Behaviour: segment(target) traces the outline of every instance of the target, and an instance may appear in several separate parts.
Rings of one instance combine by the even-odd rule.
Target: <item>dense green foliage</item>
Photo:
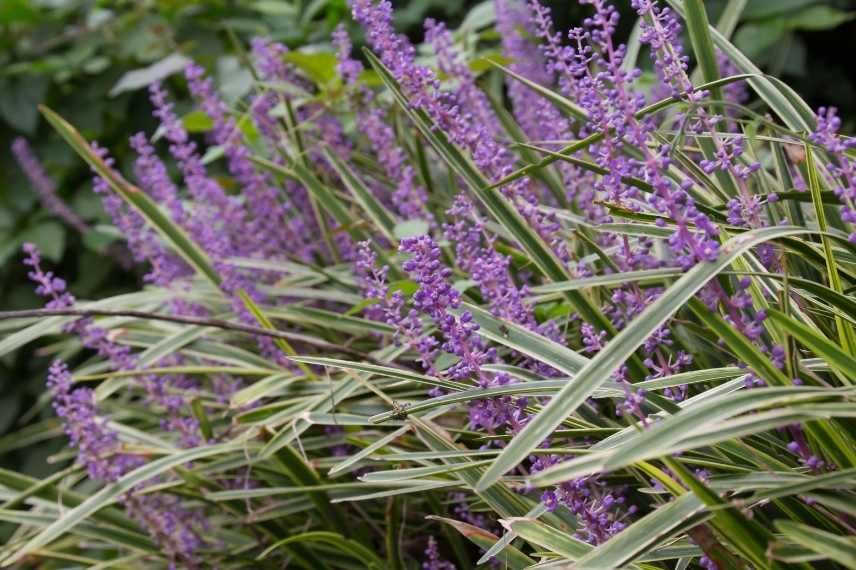
[[[7,370],[30,372],[33,347],[72,366],[53,365],[49,390],[36,378],[34,405],[0,446],[4,453],[43,445],[23,469],[0,469],[0,517],[9,533],[0,562],[44,567],[343,568],[470,568],[482,563],[508,568],[856,568],[853,526],[856,470],[856,261],[847,177],[855,149],[788,85],[754,66],[789,72],[765,52],[797,30],[837,26],[850,15],[827,4],[773,11],[737,0],[706,11],[703,1],[668,1],[682,17],[694,89],[675,90],[650,66],[643,33],[629,35],[628,59],[643,69],[633,86],[646,100],[621,123],[638,125],[632,146],[594,112],[598,103],[563,91],[562,79],[541,83],[522,72],[490,3],[481,3],[460,20],[451,48],[467,62],[462,71],[447,66],[436,44],[419,46],[412,62],[372,35],[356,72],[326,43],[335,23],[349,15],[344,2],[151,4],[106,16],[90,10],[90,42],[79,43],[67,21],[80,17],[83,4],[56,11],[53,24],[23,2],[0,14],[15,33],[29,39],[63,28],[78,48],[43,58],[35,49],[5,80],[27,109],[0,106],[8,126],[32,136],[62,194],[93,227],[79,236],[38,207],[17,178],[3,197],[12,207],[1,257],[18,262],[21,243],[32,242],[42,250],[42,263],[15,274],[3,309],[39,306],[20,280],[27,271],[74,275],[68,286],[47,280],[49,310],[0,320],[0,355]],[[271,182],[292,241],[265,243],[264,211],[250,211],[243,227],[216,217],[200,178],[223,190],[224,202],[250,209],[258,179]],[[126,139],[139,130],[163,158],[179,205],[169,201]],[[177,93],[177,123],[151,119],[145,86],[161,79]],[[567,129],[558,139],[533,135],[520,101],[547,106]],[[286,75],[272,78],[251,39],[257,32],[302,48],[270,56]],[[206,65],[219,86],[214,109],[192,69],[184,80],[179,52]],[[188,165],[181,149],[183,126],[198,145],[199,164]],[[376,111],[397,154],[379,146],[369,113]],[[130,256],[143,250],[144,264],[129,273],[106,260]],[[440,70],[441,88],[415,79],[421,65]],[[394,196],[409,184],[426,192],[416,205]],[[505,189],[536,188],[536,204]],[[88,144],[95,139],[116,159],[112,165]],[[92,198],[85,164],[102,180]],[[125,72],[165,60],[175,68],[147,67],[140,76]],[[405,16],[420,21],[427,1]],[[749,88],[748,100],[732,94],[735,85]],[[479,92],[464,91],[473,73]],[[529,29],[527,47],[541,40]],[[32,98],[47,104],[35,115]],[[511,167],[492,169],[508,155]]]
[[[0,306],[6,309],[32,307],[37,302],[18,255],[22,243],[29,241],[39,246],[46,260],[56,263],[77,294],[90,299],[133,290],[144,272],[103,254],[119,237],[108,227],[109,219],[93,192],[86,168],[38,114],[37,105],[46,104],[74,123],[87,137],[108,146],[119,162],[126,165],[132,160],[127,144],[128,136],[140,130],[151,132],[157,127],[143,87],[155,77],[144,70],[178,52],[207,66],[225,88],[223,94],[230,102],[248,93],[250,76],[240,64],[231,34],[245,42],[255,35],[266,35],[295,47],[327,44],[333,27],[348,16],[344,0],[316,2],[200,1],[147,1],[99,2],[92,0],[45,1],[9,0],[0,5],[0,148]],[[0,359],[0,434],[12,434],[41,414],[39,400],[50,358],[39,357],[35,343]],[[58,189],[59,196],[95,230],[84,235],[45,210],[33,188],[8,151],[15,137],[25,136]],[[52,470],[44,459],[58,448],[50,444],[19,447],[11,436],[8,446],[0,446],[0,466],[20,468],[33,475],[45,475]],[[460,20],[468,3],[451,8],[447,3],[428,0],[414,2],[398,17],[402,30],[417,30],[427,13]],[[178,105],[185,110],[191,105],[181,83],[176,81]],[[130,74],[137,74],[137,84],[121,83]]]

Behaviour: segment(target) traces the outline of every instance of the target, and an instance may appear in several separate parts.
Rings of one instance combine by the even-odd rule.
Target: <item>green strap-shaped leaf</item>
[[[206,493],[204,498],[214,501],[231,501],[257,498],[261,499],[286,495],[304,495],[308,492],[317,491],[327,491],[334,492],[356,490],[366,488],[419,487],[429,484],[438,483],[438,481],[424,480],[407,480],[392,482],[365,482],[331,483],[307,486],[273,487],[268,487],[248,489],[239,489]]]
[[[773,570],[783,570],[783,565],[775,561],[768,560],[766,554],[772,535],[764,526],[747,518],[741,511],[722,499],[688,471],[679,461],[671,458],[663,458],[666,464],[683,484],[687,486],[711,510],[713,515],[711,523],[720,533],[726,537],[742,556],[753,563],[755,567]]]
[[[611,440],[603,440],[595,452],[560,463],[533,475],[529,481],[533,485],[544,486],[602,471],[619,469],[647,459],[653,459],[684,448],[684,441],[690,442],[686,448],[690,448],[695,438],[700,435],[703,439],[699,444],[706,445],[731,439],[735,435],[729,431],[731,427],[746,432],[765,431],[794,420],[795,417],[771,418],[771,426],[761,422],[766,419],[761,413],[748,417],[749,426],[720,424],[725,420],[740,414],[772,406],[791,404],[798,420],[800,416],[798,404],[826,398],[832,395],[844,396],[848,392],[808,387],[773,387],[735,393],[725,393],[668,417],[641,432],[631,428],[612,437],[618,442],[607,447]],[[838,413],[847,414],[846,408]],[[721,428],[725,433],[717,434]],[[627,433],[629,437],[619,438]]]
[[[321,542],[329,544],[358,559],[370,570],[381,570],[386,567],[383,561],[373,552],[358,542],[347,538],[337,532],[321,531],[310,531],[290,536],[277,542],[266,549],[258,556],[257,560],[261,560],[267,557],[273,552],[290,544],[309,542]]]
[[[716,262],[701,262],[688,271],[640,314],[618,335],[607,343],[605,347],[580,370],[573,382],[568,383],[515,437],[484,475],[478,485],[479,489],[487,488],[531,453],[562,421],[576,410],[601,384],[605,382],[648,337],[701,289],[704,285],[744,252],[764,242],[785,236],[811,233],[808,229],[793,227],[776,227],[753,230],[732,238],[722,246],[722,251]]]
[[[385,447],[411,430],[412,426],[408,424],[397,429],[374,441],[358,452],[353,453],[337,464],[328,472],[328,476],[332,477],[342,472],[367,457]],[[425,415],[425,419],[431,419],[438,413],[436,411]]]
[[[402,108],[435,150],[454,172],[462,178],[495,219],[518,243],[526,252],[541,272],[553,281],[564,281],[572,277],[550,248],[530,226],[513,205],[502,193],[489,190],[490,183],[467,156],[446,139],[442,131],[434,128],[430,119],[425,113],[414,108],[409,102],[386,67],[370,51],[366,50],[366,55],[370,62]],[[582,295],[574,291],[568,291],[565,295],[578,313],[588,322],[593,323],[600,329],[615,333],[610,321]]]
[[[346,496],[340,496],[333,499],[332,503],[342,503],[364,501],[370,501],[383,498],[397,497],[401,495],[419,495],[423,494],[427,491],[460,487],[460,483],[452,480],[443,481],[433,480],[423,480],[415,479],[392,482],[383,484],[389,486],[399,486],[399,487],[381,491],[377,491]]]
[[[0,356],[3,356],[43,336],[54,333],[59,332],[64,325],[75,320],[75,317],[60,317],[56,316],[43,318],[31,325],[5,337],[0,342]]]
[[[526,176],[531,172],[544,167],[557,161],[559,157],[551,154],[540,161],[523,167],[492,184],[488,189],[495,189]],[[559,150],[555,154],[572,155],[598,142],[603,139],[605,133],[599,132],[588,136],[584,139],[575,142]],[[651,104],[638,111],[635,115],[636,119],[641,119],[648,115],[659,112],[672,105],[680,103],[685,93],[680,96],[666,98]],[[759,69],[753,74],[743,74],[731,76],[695,87],[695,91],[707,90],[742,80],[747,80],[751,77],[763,77]]]
[[[248,405],[276,390],[283,386],[298,380],[303,380],[289,372],[283,372],[270,375],[241,389],[233,394],[230,399],[229,405],[233,408],[240,408]]]
[[[531,501],[516,493],[501,483],[489,489],[476,493],[490,508],[503,517],[521,516],[531,510]],[[413,418],[413,422],[420,437],[431,450],[438,451],[461,451],[459,447],[451,441],[448,435],[435,425],[417,418]],[[459,472],[458,477],[469,487],[473,489],[483,468],[478,467]],[[451,464],[472,463],[472,452],[468,450],[463,454],[448,455],[444,460]],[[547,512],[544,517],[551,517],[556,520],[555,516]]]
[[[482,465],[489,460],[483,460],[453,465],[442,464],[423,467],[405,468],[398,468],[387,470],[369,472],[360,479],[367,482],[384,482],[403,481],[426,477],[434,475],[439,475],[461,471],[468,469],[473,469]]]
[[[463,308],[472,314],[474,322],[479,325],[478,334],[490,340],[506,346],[549,365],[570,376],[574,375],[588,363],[589,359],[566,347],[517,324],[493,316],[487,311],[469,303],[465,303]]]
[[[17,491],[18,494],[2,506],[10,509],[14,507],[18,501],[32,496],[49,501],[62,508],[77,507],[86,500],[85,496],[75,491],[68,489],[61,489],[57,487],[57,481],[53,481],[53,476],[40,480],[18,473],[0,468],[0,486],[12,491]],[[138,529],[137,524],[118,509],[113,507],[107,507],[94,514],[93,519],[97,523],[119,527],[133,531]]]
[[[709,24],[703,0],[685,0],[686,21],[691,43],[700,69],[705,82],[714,82],[720,78],[719,68],[713,43],[709,30]],[[722,96],[719,87],[711,88],[711,94],[714,100],[721,100]]]
[[[529,289],[534,294],[544,294],[557,293],[567,290],[576,290],[610,286],[624,285],[628,283],[637,283],[642,284],[662,281],[669,278],[680,277],[685,272],[679,268],[664,268],[657,269],[623,272],[548,284],[534,286]]]
[[[329,148],[324,148],[324,155],[339,175],[342,181],[366,213],[370,217],[377,227],[391,243],[396,243],[394,232],[395,220],[393,216],[375,197],[366,185],[347,163],[342,160]]]
[[[172,221],[146,194],[123,178],[103,161],[93,150],[86,141],[73,126],[47,107],[41,106],[40,110],[47,120],[69,144],[111,188],[140,213],[149,224],[153,228],[168,242],[183,259],[201,275],[209,280],[215,286],[219,287],[221,279],[205,253],[191,240],[184,230]]]
[[[776,413],[793,412],[798,413],[803,403],[835,396],[840,398],[849,394],[836,390],[796,387],[784,387],[782,388],[767,388],[735,393],[725,393],[715,398],[703,402],[691,409],[686,409],[661,421],[610,450],[610,457],[604,464],[604,468],[609,470],[628,465],[643,459],[664,455],[672,450],[672,445],[697,435],[708,437],[715,435],[715,430],[721,421],[726,420],[739,414],[772,406],[793,406],[789,409],[776,410]],[[764,415],[759,413],[743,419],[751,425],[753,421],[760,422]],[[846,406],[841,412],[846,415]]]
[[[736,354],[740,361],[746,364],[761,378],[771,385],[782,386],[790,385],[791,383],[781,370],[777,368],[769,358],[765,355],[752,343],[717,313],[711,312],[703,302],[697,299],[693,299],[688,302],[689,307],[703,323],[729,346]]]
[[[259,453],[260,458],[268,459],[280,449],[301,436],[312,424],[300,418],[303,414],[315,411],[328,412],[340,402],[348,397],[359,388],[360,383],[353,378],[348,378],[334,383],[332,389],[327,392],[316,397],[311,404],[298,404],[268,418],[264,422],[269,429],[287,422],[265,445]]]
[[[856,538],[849,536],[840,536],[803,524],[787,520],[776,520],[775,527],[788,539],[841,564],[850,569],[856,569]]]
[[[309,169],[299,162],[295,162],[292,167],[295,176],[309,191],[312,196],[324,207],[325,211],[333,216],[337,223],[344,227],[355,241],[362,241],[366,239],[366,234],[359,228],[353,226],[354,218],[333,191],[326,185]]]
[[[507,546],[510,545],[517,536],[513,531],[507,530],[504,534],[496,543],[483,553],[481,558],[477,562],[477,564],[484,564],[490,561],[493,557]],[[543,503],[537,503],[524,517],[536,519],[548,511]]]
[[[768,309],[767,314],[772,321],[820,357],[832,367],[841,372],[844,377],[856,383],[856,359],[849,355],[837,345],[815,330],[793,319],[781,312],[774,309]]]
[[[529,517],[513,517],[499,521],[507,530],[516,534],[525,540],[550,551],[568,560],[577,560],[590,552],[593,547],[554,527]]]
[[[294,483],[310,488],[320,486],[321,482],[317,474],[291,446],[283,445],[273,456],[278,465]],[[341,509],[331,504],[328,494],[322,490],[308,492],[308,496],[315,506],[315,509],[323,520],[326,526],[346,535],[353,535],[359,528],[349,529],[344,513]]]
[[[487,59],[490,64],[529,88],[552,103],[561,110],[585,123],[589,120],[588,115],[585,110],[572,101],[562,96],[553,90],[545,87],[515,72],[498,62],[492,59]]]
[[[698,299],[693,299],[688,305],[704,324],[716,333],[719,338],[723,339],[726,345],[761,378],[768,383],[786,387],[791,383],[781,370],[776,367],[768,357],[743,335],[730,326],[719,314],[712,312]],[[856,451],[842,436],[839,430],[833,428],[826,422],[819,422],[806,426],[806,431],[839,466],[846,467],[856,465]]]
[[[112,544],[137,551],[147,556],[155,556],[165,560],[164,552],[157,547],[146,534],[101,524],[83,523],[72,529],[71,534],[87,539]],[[48,525],[56,519],[56,513],[41,514],[25,511],[0,509],[0,521],[21,525],[36,527],[43,527]]]
[[[748,1],[749,0],[729,0],[722,11],[716,24],[716,28],[725,38],[730,39],[740,21],[740,17]]]
[[[690,518],[704,509],[704,503],[692,493],[685,493],[654,510],[594,549],[577,561],[575,568],[582,570],[599,570],[607,568],[620,568],[636,560],[660,541],[666,538]]]
[[[277,307],[268,311],[269,315],[274,318],[302,324],[312,324],[331,329],[353,334],[362,334],[381,333],[390,334],[395,332],[395,328],[385,323],[380,322],[317,308],[292,305],[284,307]]]
[[[390,419],[395,418],[404,413],[414,413],[452,404],[508,395],[514,395],[543,396],[550,395],[564,386],[569,381],[563,380],[556,381],[549,380],[541,382],[532,382],[513,384],[488,388],[474,388],[423,400],[410,406],[404,411],[389,411],[374,415],[370,419],[372,423],[382,423]],[[616,395],[623,395],[622,391],[616,391]]]
[[[822,199],[822,191],[819,174],[817,170],[814,158],[814,154],[810,146],[805,145],[806,161],[805,165],[808,176],[808,184],[812,198],[819,229],[823,232],[829,231],[826,219],[826,211]],[[839,261],[834,256],[831,240],[825,235],[820,235],[827,269],[830,288],[840,294],[843,290],[842,282],[838,270]],[[850,355],[856,355],[856,336],[850,324],[839,315],[835,315],[834,318],[838,332],[840,343]]]
[[[609,175],[612,171],[593,162],[573,156],[569,156],[558,151],[554,151],[540,146],[528,143],[518,143],[517,146],[551,156],[557,159],[574,165],[586,170],[602,175]],[[649,193],[653,193],[653,188],[651,184],[639,178],[630,176],[622,176],[620,181]]]
[[[801,99],[790,93],[786,93],[781,87],[765,76],[757,66],[717,30],[710,26],[709,33],[713,42],[732,62],[741,71],[752,76],[746,80],[750,85],[791,130],[799,132],[805,132],[813,130],[815,123],[814,115],[809,106]],[[681,0],[666,0],[680,15],[686,18],[687,14],[686,8]]]
[[[191,402],[191,411],[198,424],[201,434],[203,437],[203,441],[210,441],[213,436],[213,431],[211,423],[207,413],[206,413],[203,402],[200,398],[194,398]]]
[[[238,290],[238,296],[249,311],[259,324],[267,330],[276,331],[277,329],[261,309],[244,290]],[[296,352],[291,345],[285,338],[277,337],[273,339],[278,348],[284,352],[287,356],[295,356]],[[299,367],[307,377],[313,380],[318,379],[309,367],[302,363],[297,363]]]
[[[802,494],[818,489],[850,489],[856,486],[856,467],[809,477],[801,477],[795,482],[787,482],[769,485],[771,489],[759,491],[747,500],[752,502]]]
[[[472,387],[461,383],[424,375],[405,369],[395,368],[372,364],[348,361],[330,358],[301,356],[295,356],[290,359],[302,363],[359,371],[418,383],[458,391],[468,389]]]
[[[181,465],[194,461],[232,451],[240,450],[244,444],[243,440],[228,443],[206,446],[187,450],[152,461],[126,474],[114,483],[109,484],[85,500],[75,508],[65,513],[1,562],[5,567],[14,564],[35,550],[39,549],[61,536],[121,496],[140,484]]]
[[[214,329],[210,327],[194,326],[190,326],[168,336],[161,341],[148,347],[147,349],[140,353],[136,363],[136,368],[141,369],[158,362],[162,358],[166,356],[177,352],[182,348],[198,339],[210,334]]]
[[[500,540],[495,535],[485,530],[470,524],[460,521],[430,514],[426,519],[437,521],[448,525],[482,549],[488,550]],[[512,545],[508,544],[501,550],[495,553],[496,559],[500,561],[501,567],[513,570],[524,570],[536,562]]]

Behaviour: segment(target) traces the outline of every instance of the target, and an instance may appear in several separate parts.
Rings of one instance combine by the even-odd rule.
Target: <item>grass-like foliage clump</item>
[[[856,392],[855,143],[841,134],[834,109],[811,110],[785,83],[763,74],[709,23],[701,0],[632,0],[637,25],[630,39],[617,37],[618,12],[605,0],[583,0],[591,15],[566,35],[554,31],[550,13],[536,1],[499,0],[479,6],[456,33],[429,19],[423,47],[396,33],[389,1],[349,0],[353,17],[365,32],[366,50],[356,51],[343,27],[333,35],[332,52],[294,51],[261,37],[245,48],[255,87],[248,98],[227,106],[204,69],[190,64],[184,75],[197,108],[179,116],[165,84],[148,88],[160,129],[130,138],[136,161],[121,165],[49,108],[42,114],[94,170],[94,185],[134,261],[149,268],[139,292],[98,300],[78,299],[29,244],[23,253],[45,308],[5,315],[0,354],[48,335],[55,357],[45,389],[57,417],[27,428],[21,439],[68,438],[54,476],[40,480],[0,470],[1,520],[18,527],[0,553],[3,564],[38,567],[229,568],[559,568],[855,568]],[[38,162],[22,140],[13,149],[49,207],[72,224],[75,215],[54,197]]]

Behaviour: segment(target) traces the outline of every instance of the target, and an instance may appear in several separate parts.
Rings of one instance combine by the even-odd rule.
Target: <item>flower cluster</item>
[[[392,6],[388,0],[382,0],[375,5],[372,0],[351,0],[353,18],[367,28],[369,42],[397,81],[413,106],[425,112],[450,141],[471,153],[474,162],[489,180],[498,181],[512,172],[514,163],[512,154],[491,137],[487,127],[473,119],[484,111],[483,107],[471,109],[468,101],[455,92],[441,90],[439,82],[432,70],[416,63],[415,49],[406,39],[395,32],[392,23]],[[541,237],[552,246],[560,257],[567,258],[567,253],[562,242],[556,235],[559,225],[554,218],[540,211],[537,196],[531,189],[529,179],[523,178],[505,185],[500,189]]]
[[[78,449],[78,461],[85,466],[90,477],[97,480],[111,482],[117,481],[121,475],[134,469],[143,463],[140,457],[119,452],[120,444],[117,434],[106,426],[106,422],[97,415],[95,396],[92,390],[87,388],[73,389],[71,375],[66,364],[60,360],[55,360],[50,369],[47,382],[49,388],[53,393],[53,406],[57,416],[63,420],[64,428],[71,444]]]
[[[89,388],[75,388],[67,364],[57,359],[51,366],[48,376],[47,384],[53,395],[53,407],[72,446],[77,449],[77,460],[85,467],[89,477],[93,480],[108,483],[116,482],[124,475],[145,464],[145,459],[141,456],[124,452],[118,433],[99,415],[94,391]],[[197,551],[207,543],[201,536],[207,525],[198,510],[185,507],[177,497],[160,494],[139,494],[136,488],[122,495],[122,500],[130,516],[139,522],[166,552],[170,560],[184,564],[196,564]]]
[[[441,560],[437,542],[433,535],[428,537],[428,545],[425,551],[426,560],[422,564],[423,570],[455,570],[455,565],[448,561],[442,559]]]
[[[390,292],[387,281],[388,266],[378,266],[377,256],[372,250],[369,242],[360,242],[357,247],[357,256],[355,267],[358,282],[365,297],[378,303],[368,307],[364,313],[371,318],[395,326],[395,344],[411,346],[419,352],[421,365],[429,372],[434,372],[433,362],[436,355],[435,342],[432,336],[423,336],[423,326],[416,309],[406,309],[402,292],[398,290]]]
[[[433,216],[426,210],[427,194],[423,186],[418,184],[415,170],[401,146],[397,144],[395,134],[387,119],[385,109],[374,99],[373,92],[358,82],[363,67],[360,62],[351,58],[352,44],[343,26],[339,25],[333,36],[333,41],[337,48],[339,60],[338,66],[339,72],[351,88],[357,90],[357,125],[369,140],[381,166],[396,185],[395,191],[388,195],[383,192],[377,192],[379,200],[389,205],[405,219],[423,219],[432,220]]]
[[[284,555],[268,547],[293,534],[292,517],[302,516],[308,533],[342,513],[372,513],[328,499],[322,478],[343,471],[374,484],[366,474],[369,462],[392,461],[426,477],[430,505],[436,489],[452,486],[444,514],[488,531],[513,514],[490,493],[468,495],[473,457],[492,457],[528,427],[557,391],[580,386],[588,392],[501,482],[542,506],[544,524],[572,527],[575,538],[597,547],[661,504],[681,473],[646,461],[644,473],[660,477],[638,493],[629,488],[629,472],[598,461],[705,400],[707,386],[762,394],[772,382],[832,386],[841,370],[805,362],[812,343],[782,334],[776,319],[796,313],[813,330],[849,336],[841,296],[787,281],[788,253],[769,243],[751,246],[726,271],[714,264],[741,238],[788,219],[790,192],[770,192],[775,173],[799,178],[802,161],[768,154],[768,140],[745,147],[740,108],[748,96],[742,83],[712,89],[723,101],[694,86],[677,13],[656,0],[630,0],[655,70],[645,73],[618,38],[619,10],[607,0],[579,0],[589,15],[566,33],[556,29],[550,10],[538,0],[495,0],[497,41],[510,72],[493,84],[467,63],[473,46],[439,22],[428,19],[422,49],[395,30],[390,0],[348,0],[370,48],[400,87],[405,118],[372,85],[343,25],[333,33],[338,77],[318,79],[293,62],[312,61],[271,40],[255,38],[248,55],[258,82],[246,99],[233,104],[196,63],[171,80],[186,84],[194,107],[211,121],[205,136],[189,132],[164,81],[147,87],[159,131],[131,136],[133,181],[196,248],[168,231],[156,232],[115,186],[124,183],[115,160],[97,144],[90,147],[100,165],[93,184],[134,260],[149,266],[144,282],[160,319],[200,326],[173,334],[174,323],[120,329],[92,316],[73,320],[62,329],[80,339],[73,347],[125,380],[120,404],[149,411],[141,423],[161,427],[156,443],[176,449],[195,449],[244,435],[247,443],[233,459],[198,459],[180,469],[187,480],[206,479],[203,495],[166,473],[119,497],[127,514],[147,530],[173,566],[202,567],[209,525],[239,511],[251,533],[218,532],[230,552]],[[113,407],[102,406],[92,388],[75,385],[68,365],[57,359],[47,378],[55,410],[89,480],[113,484],[148,461]],[[856,143],[839,135],[841,123],[834,109],[822,109],[808,143],[820,148],[817,173],[843,207],[835,229],[856,223]],[[769,413],[779,433],[762,438],[763,452],[788,450],[776,466],[816,475],[845,464],[818,444],[815,430]],[[44,269],[36,246],[25,244],[25,265],[48,309],[69,309],[78,304],[64,280]],[[48,207],[82,232],[89,227],[63,208],[50,181],[23,141],[15,141],[14,152]],[[707,277],[691,306],[652,317],[652,304],[669,300],[684,273]],[[398,544],[424,552],[423,569],[450,570],[435,537]],[[680,447],[702,481],[721,471],[706,448]],[[323,486],[308,492],[316,511],[307,517],[304,497],[262,498],[266,485],[291,491],[316,481]],[[289,542],[286,557],[311,564],[330,550]],[[715,338],[699,305],[741,338]],[[438,138],[408,129],[412,110],[429,120]],[[699,566],[716,568],[711,545],[697,539]],[[406,455],[427,441],[447,443],[412,461]],[[580,468],[536,491],[544,473]],[[396,431],[373,440],[385,427],[368,424],[391,416]],[[734,62],[717,52],[722,75],[736,74]],[[263,377],[251,390],[238,391],[246,377]],[[806,264],[824,266],[812,243]],[[839,413],[840,389],[823,413]],[[677,443],[709,437],[690,429]],[[386,504],[389,521],[396,519],[397,497]],[[794,311],[772,311],[785,298]],[[494,198],[510,208],[497,217]],[[603,361],[613,366],[593,383]],[[626,348],[624,363],[608,359]],[[276,452],[295,445],[294,458]],[[554,162],[526,166],[544,155]],[[347,524],[335,532],[359,534]]]
[[[543,493],[541,499],[546,508],[552,511],[563,505],[577,518],[576,538],[592,544],[600,544],[622,530],[626,526],[618,512],[618,508],[626,503],[626,499],[621,489],[611,489],[601,480],[596,477],[584,477],[569,481]],[[532,472],[538,472],[561,461],[556,455],[541,455],[532,462]],[[636,505],[631,505],[626,509],[624,517],[636,513]]]
[[[525,6],[501,0],[496,2],[497,16],[497,28],[501,34],[504,55],[511,59],[510,69],[521,76],[540,85],[548,86],[557,81],[563,93],[570,96],[574,90],[572,77],[565,65],[567,53],[570,48],[562,47],[559,35],[552,32],[548,9],[533,1]],[[557,150],[555,143],[549,142],[563,140],[571,130],[571,122],[549,101],[516,79],[508,76],[506,84],[514,116],[527,137],[552,150]],[[565,189],[563,198],[569,203],[574,203],[593,220],[602,219],[604,210],[594,203],[593,176],[588,172],[570,163],[562,162],[559,167]],[[556,198],[554,189],[551,193],[540,193],[542,201],[553,202]],[[544,44],[537,46],[528,39],[532,36],[543,37]]]
[[[496,349],[486,347],[476,332],[479,328],[469,311],[461,311],[458,316],[453,312],[459,309],[462,302],[460,294],[449,281],[452,271],[441,263],[441,250],[429,236],[403,239],[400,246],[401,252],[413,255],[403,265],[403,269],[412,275],[419,287],[412,297],[414,307],[429,316],[442,334],[444,341],[439,348],[458,357],[458,361],[445,372],[453,378],[461,379],[483,376],[482,365],[496,359]]]
[[[67,285],[64,279],[56,276],[50,271],[44,272],[41,268],[41,254],[37,247],[31,243],[25,243],[22,248],[26,256],[23,263],[33,269],[28,272],[28,277],[37,284],[36,293],[41,296],[50,299],[46,305],[47,308],[66,308],[74,304],[75,299],[67,289]]]
[[[820,146],[835,157],[835,162],[830,164],[831,187],[843,205],[841,214],[844,221],[856,225],[856,161],[849,152],[856,147],[856,139],[842,137],[837,134],[842,125],[835,108],[819,108],[816,130],[810,135],[811,141]],[[856,243],[856,230],[848,235],[851,242]]]
[[[283,223],[286,211],[278,197],[278,192],[267,174],[259,170],[251,161],[249,147],[244,144],[238,126],[225,105],[219,98],[214,88],[213,79],[204,77],[204,69],[192,64],[185,69],[189,87],[199,106],[214,123],[210,135],[212,142],[223,147],[229,171],[246,195],[248,222],[244,227],[246,231],[242,242],[252,242],[253,254],[267,258],[275,258],[291,244],[295,243],[296,237],[287,223]]]

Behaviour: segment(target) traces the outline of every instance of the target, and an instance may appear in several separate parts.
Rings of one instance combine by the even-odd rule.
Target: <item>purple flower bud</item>
[[[428,545],[425,551],[426,560],[423,561],[421,566],[423,570],[455,570],[455,565],[450,562],[441,559],[437,542],[433,535],[428,537]]]

